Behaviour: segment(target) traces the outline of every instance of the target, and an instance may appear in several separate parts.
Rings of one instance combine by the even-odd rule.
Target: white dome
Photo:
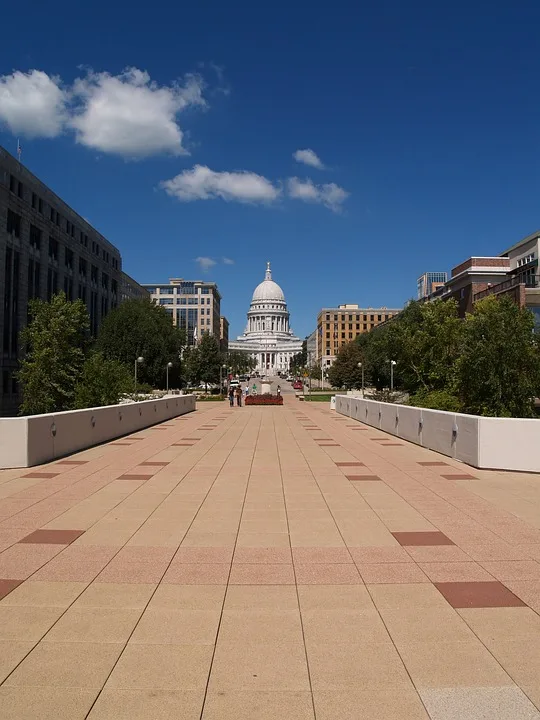
[[[265,280],[258,285],[255,289],[252,298],[252,302],[259,302],[276,301],[285,302],[285,298],[282,289],[277,283],[272,280],[271,276],[270,263],[267,263],[267,267]]]

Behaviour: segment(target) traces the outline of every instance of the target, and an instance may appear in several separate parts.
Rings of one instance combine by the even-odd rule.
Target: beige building
[[[371,330],[378,325],[397,315],[402,309],[390,309],[385,307],[377,308],[360,308],[358,304],[344,304],[334,308],[322,308],[318,315],[317,322],[316,356],[318,363],[325,367],[332,365],[340,348],[354,340],[358,335]]]
[[[222,316],[220,318],[220,348],[222,352],[228,352],[229,332],[229,323],[226,317]]]
[[[187,330],[188,345],[194,345],[201,338],[203,333],[207,332],[220,340],[221,336],[220,323],[220,306],[221,296],[215,283],[202,281],[191,281],[173,278],[166,284],[142,284],[154,301],[165,308],[171,314],[173,325]]]

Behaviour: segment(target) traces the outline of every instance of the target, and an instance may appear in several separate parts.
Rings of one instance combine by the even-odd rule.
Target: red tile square
[[[168,584],[195,585],[223,585],[227,584],[230,568],[230,564],[199,564],[178,563],[171,564],[164,576],[162,582]]]
[[[52,544],[58,544],[67,545],[71,543],[85,532],[81,530],[57,530],[39,529],[26,536],[19,541],[21,543]]]
[[[346,547],[295,547],[293,550],[293,558],[295,565],[312,564],[345,564],[354,563],[351,555]]]
[[[298,585],[322,585],[326,584],[330,585],[345,584],[362,584],[362,580],[358,571],[354,564],[312,564],[295,564],[296,580]]]
[[[403,546],[425,546],[448,545],[455,545],[445,534],[439,531],[407,532],[403,531],[401,532],[393,532],[392,534],[397,541]]]
[[[435,586],[453,608],[479,608],[502,607],[525,607],[525,603],[498,581],[491,582],[463,582],[435,583]]]
[[[145,481],[151,479],[153,476],[153,474],[142,474],[128,473],[120,476],[118,479],[134,480],[138,480]]]
[[[434,461],[433,462],[429,461],[425,462],[426,461],[422,462],[418,462],[419,465],[426,467],[434,467],[445,466],[449,466],[449,464],[444,462]]]
[[[350,481],[355,482],[378,481],[382,481],[381,477],[374,475],[346,475],[346,478]]]
[[[50,472],[32,472],[22,476],[22,477],[29,478],[38,478],[49,479],[57,476],[60,473]]]
[[[291,564],[292,560],[290,548],[284,547],[237,547],[234,556],[234,563],[247,564]]]
[[[139,467],[154,467],[152,466],[158,467],[162,467],[166,466],[171,463],[167,462],[155,461],[147,461],[142,463],[141,464],[140,462]]]
[[[292,564],[249,564],[233,563],[229,584],[242,585],[295,585],[295,580]]]
[[[428,578],[414,562],[408,563],[357,564],[356,565],[365,584],[411,584],[429,582]]]
[[[0,579],[0,600],[6,596],[14,589],[21,584],[22,580],[10,579]]]
[[[440,476],[444,478],[444,479],[453,480],[457,480],[478,479],[473,476],[469,474],[444,474]]]

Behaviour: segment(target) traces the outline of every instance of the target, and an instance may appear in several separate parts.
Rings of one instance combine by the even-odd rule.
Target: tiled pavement
[[[284,408],[233,408],[206,404],[192,414],[33,470],[0,471],[0,717],[4,720],[128,720],[376,720],[516,720],[540,718],[540,476],[477,471],[332,413],[323,405],[302,403],[286,395]]]

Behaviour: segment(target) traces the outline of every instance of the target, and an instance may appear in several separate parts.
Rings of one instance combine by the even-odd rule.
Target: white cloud
[[[202,95],[202,80],[195,76],[189,76],[184,85],[160,86],[152,81],[148,73],[134,68],[129,68],[119,75],[113,76],[106,72],[98,73],[91,72],[84,78],[78,78],[73,85],[74,94],[80,99],[81,104],[69,123],[75,129],[77,142],[100,151],[135,158],[163,153],[182,154],[186,153],[183,143],[183,133],[177,122],[177,115],[189,105],[206,105]]]
[[[61,87],[59,78],[48,76],[44,71],[32,70],[27,73],[16,71],[9,75],[0,76],[0,123],[4,123],[12,133],[30,137],[41,137],[52,138],[61,134],[67,116],[66,107],[68,99],[68,92]]]
[[[216,265],[216,261],[209,257],[199,257],[195,258],[195,261],[203,272],[207,272],[210,268]]]
[[[216,172],[206,166],[196,165],[190,170],[186,170],[171,179],[161,183],[161,187],[170,195],[184,202],[220,198],[227,201],[234,201],[248,203],[269,203],[276,200],[280,194],[281,190],[269,180],[263,176],[248,171],[226,172]]]
[[[13,133],[34,137],[55,137],[67,130],[74,131],[77,142],[93,149],[130,158],[138,158],[163,153],[178,155],[187,153],[183,144],[184,134],[178,122],[179,113],[191,106],[206,107],[206,101],[203,96],[204,83],[198,75],[187,75],[183,82],[174,82],[166,86],[158,85],[147,72],[131,67],[116,76],[106,72],[88,71],[85,76],[76,78],[71,86],[64,86],[59,78],[52,77],[41,71],[33,70],[26,74],[17,71],[10,75],[0,76],[0,121],[6,124]]]
[[[223,257],[222,260],[223,264],[228,265],[234,265],[235,263],[235,261],[234,260],[227,257]]]
[[[335,212],[339,212],[344,201],[348,198],[350,193],[334,183],[315,185],[311,179],[303,181],[296,177],[288,179],[288,193],[291,198],[298,199],[307,202],[322,204],[328,208]]]
[[[302,150],[298,150],[293,153],[293,157],[296,161],[318,169],[324,169],[325,166],[315,152],[311,149],[306,149]]]

